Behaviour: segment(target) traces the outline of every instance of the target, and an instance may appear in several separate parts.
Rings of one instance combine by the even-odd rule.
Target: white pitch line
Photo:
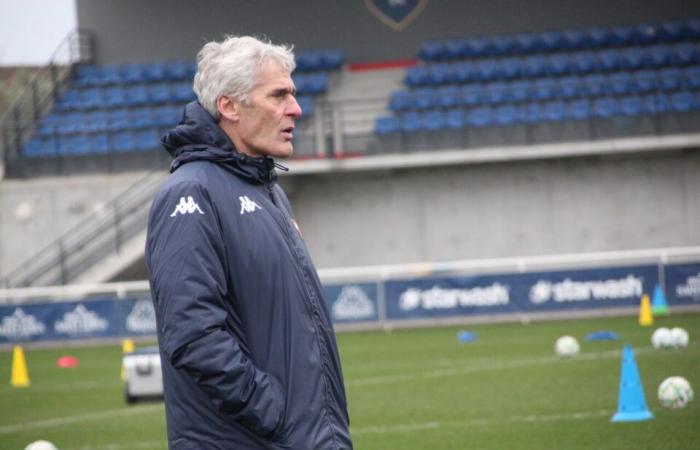
[[[502,418],[486,419],[477,419],[462,421],[433,421],[409,424],[402,424],[383,426],[372,426],[355,428],[351,428],[351,435],[370,434],[401,433],[450,427],[462,428],[469,427],[486,426],[498,424],[509,423],[553,422],[558,421],[581,420],[608,416],[612,413],[607,410],[598,410],[600,411],[578,412],[561,414],[541,415],[514,416]]]
[[[73,447],[63,448],[60,450],[121,450],[125,449],[129,450],[134,449],[142,449],[146,450],[167,447],[166,441],[165,440],[161,442],[155,441],[145,441],[138,443],[132,443],[124,445],[120,444],[89,445],[85,445],[78,447]]]
[[[611,350],[607,351],[581,354],[566,360],[556,356],[549,356],[530,358],[523,358],[518,360],[507,362],[487,364],[480,363],[456,367],[448,368],[396,375],[392,375],[355,379],[346,381],[345,385],[351,387],[389,384],[400,382],[413,381],[421,379],[428,379],[452,376],[483,371],[511,369],[530,366],[554,364],[559,363],[574,363],[578,361],[585,361],[597,359],[616,357],[620,357],[622,351],[618,350]],[[636,354],[644,351],[636,350]]]
[[[7,434],[20,431],[36,429],[56,427],[98,420],[149,413],[164,409],[163,403],[157,405],[150,405],[131,407],[124,409],[101,411],[50,419],[0,426],[0,434]]]

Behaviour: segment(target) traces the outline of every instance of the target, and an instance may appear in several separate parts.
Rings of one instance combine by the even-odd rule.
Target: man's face
[[[273,61],[267,61],[258,75],[256,84],[249,95],[249,101],[245,104],[239,104],[239,113],[236,125],[236,144],[239,151],[253,156],[264,155],[283,158],[288,157],[293,153],[293,146],[292,142],[295,119],[301,116],[302,111],[295,98],[296,89],[289,73],[284,70],[279,64]]]

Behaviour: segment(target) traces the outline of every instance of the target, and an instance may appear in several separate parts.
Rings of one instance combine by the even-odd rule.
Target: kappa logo
[[[175,217],[178,213],[183,215],[186,214],[192,214],[196,212],[200,214],[204,214],[198,205],[194,200],[192,196],[180,197],[179,203],[173,212],[169,217]]]
[[[241,207],[240,214],[242,215],[246,213],[250,213],[256,210],[257,209],[262,209],[258,204],[251,200],[246,196],[239,196],[240,204],[241,202]]]

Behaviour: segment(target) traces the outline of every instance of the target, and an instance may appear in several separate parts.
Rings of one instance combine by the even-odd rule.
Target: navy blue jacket
[[[318,276],[292,214],[286,195],[276,182],[274,162],[269,157],[252,157],[239,153],[215,121],[196,101],[187,105],[181,123],[163,137],[162,143],[174,158],[170,174],[156,196],[150,211],[146,249],[146,259],[155,309],[162,366],[169,445],[171,449],[334,449],[352,449],[343,379],[334,333]]]

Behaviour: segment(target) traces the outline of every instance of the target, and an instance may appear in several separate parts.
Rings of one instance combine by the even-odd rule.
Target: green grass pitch
[[[700,314],[690,313],[657,318],[653,327],[639,327],[635,317],[628,317],[507,324],[478,325],[371,332],[343,333],[338,336],[349,402],[353,439],[357,450],[538,449],[648,449],[652,450],[700,448],[700,399],[695,399],[684,410],[664,410],[656,398],[656,389],[663,379],[676,374],[687,378],[700,396]],[[120,378],[121,350],[119,345],[45,350],[24,349],[32,385],[26,389],[10,387],[11,352],[0,352],[0,449],[21,449],[35,439],[50,439],[61,450],[166,449],[163,402],[140,403],[130,407],[124,403]],[[656,418],[644,422],[610,423],[617,406],[622,346],[627,342],[634,347],[647,403]],[[690,346],[682,350],[653,350],[649,338],[657,326],[682,326],[690,333]],[[581,344],[581,353],[573,359],[559,359],[553,353],[554,340],[564,334],[574,335]],[[610,330],[622,336],[618,341],[585,342],[588,332]],[[55,361],[62,355],[76,355],[80,361],[78,368],[58,369]],[[470,343],[460,343],[456,337],[459,330],[475,331],[479,339]]]

